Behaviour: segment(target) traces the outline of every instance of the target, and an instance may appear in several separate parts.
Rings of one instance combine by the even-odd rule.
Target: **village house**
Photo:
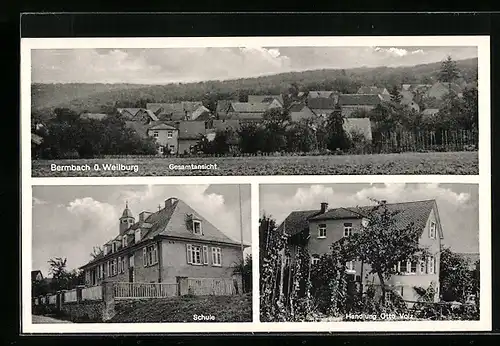
[[[170,154],[174,154],[178,152],[179,130],[173,126],[165,124],[158,124],[148,128],[146,131],[147,136],[153,137],[158,145],[158,152],[161,156],[166,153]]]
[[[148,103],[146,106],[147,109],[152,111],[160,120],[165,121],[181,121],[179,120],[190,121],[197,120],[197,118],[210,111],[204,106],[202,102],[182,101],[183,102],[171,103]]]
[[[227,119],[238,120],[241,122],[259,122],[263,121],[263,117],[265,112],[270,109],[269,104],[265,103],[259,103],[237,102],[231,102],[225,113],[219,115],[219,119]]]
[[[426,289],[432,284],[437,291],[433,300],[438,301],[439,292],[440,252],[442,246],[443,232],[440,221],[437,205],[434,199],[402,203],[386,204],[389,210],[399,212],[395,217],[395,227],[401,229],[407,226],[411,223],[422,232],[419,241],[420,246],[428,251],[428,256],[417,261],[407,261],[399,262],[395,268],[397,274],[390,277],[385,284],[408,301],[414,301],[419,297],[413,287],[420,287]],[[367,213],[370,207],[352,208],[340,208],[328,209],[328,203],[322,203],[318,210],[294,211],[290,213],[277,230],[288,235],[288,248],[290,252],[289,257],[283,259],[284,263],[294,263],[297,250],[301,247],[306,247],[311,257],[311,265],[315,265],[320,260],[320,256],[330,251],[331,244],[343,238],[348,237],[360,231],[362,224],[366,224],[367,220],[363,213]],[[349,280],[363,285],[364,290],[370,285],[379,286],[378,278],[374,275],[369,273],[370,269],[367,264],[357,261],[346,262],[346,270]],[[290,288],[284,287],[285,292]]]
[[[317,116],[305,103],[301,102],[299,103],[295,103],[290,106],[289,110],[290,118],[292,122],[298,122],[304,119],[313,119],[317,117]]]
[[[190,153],[192,150],[198,143],[202,137],[206,135],[208,131],[207,132],[206,123],[202,121],[181,121],[177,122],[178,134],[178,154]]]
[[[284,105],[284,101],[282,95],[248,95],[248,103],[265,103],[269,105],[269,108],[272,108],[277,107],[282,108]]]
[[[163,206],[158,206],[158,212],[142,211],[136,220],[127,204],[118,222],[117,236],[104,244],[102,253],[80,268],[84,273],[86,286],[98,286],[104,281],[138,283],[168,283],[177,285],[177,295],[188,295],[191,285],[213,287],[214,282],[234,286],[241,292],[241,275],[235,274],[234,267],[243,259],[242,244],[232,240],[182,200],[173,197],[166,200]]]
[[[375,94],[386,95],[390,95],[389,91],[384,87],[368,86],[362,86],[358,89],[357,94]]]
[[[454,83],[453,83],[438,82],[434,84],[425,92],[425,96],[429,98],[434,98],[439,100],[443,99],[443,97],[451,92],[455,93],[458,97],[462,97],[462,89],[458,84]]]
[[[341,108],[341,113],[343,117],[348,118],[353,113],[360,110],[365,111],[371,111],[384,100],[382,96],[378,94],[340,94],[339,97],[339,104]]]
[[[117,112],[122,116],[128,121],[135,121],[143,123],[148,124],[159,121],[159,120],[155,113],[149,109],[137,108],[117,108]]]
[[[310,110],[319,117],[323,117],[325,118],[329,116],[335,110],[336,104],[334,99],[332,98],[319,97],[315,97],[307,100],[307,105]]]
[[[33,270],[35,271],[31,271],[31,278],[32,284],[36,284],[38,282],[42,281],[44,278],[41,271],[39,270]]]
[[[108,115],[103,113],[93,113],[85,112],[80,114],[80,118],[82,119],[91,120],[103,120],[108,117]]]

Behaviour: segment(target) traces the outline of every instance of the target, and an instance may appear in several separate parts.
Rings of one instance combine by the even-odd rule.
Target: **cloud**
[[[478,229],[479,225],[478,212],[477,191],[473,195],[469,192],[456,192],[453,188],[435,184],[354,184],[320,185],[316,184],[306,187],[295,187],[288,185],[275,189],[269,192],[261,188],[260,200],[261,212],[273,216],[280,224],[292,210],[319,210],[321,202],[327,202],[330,208],[370,205],[374,203],[371,199],[386,200],[390,203],[435,199],[437,203],[440,216],[445,235],[444,243],[459,251],[468,252],[478,251]]]
[[[34,197],[32,199],[32,204],[35,205],[43,205],[48,203],[48,202],[38,198]]]
[[[37,82],[52,83],[56,82],[117,83],[121,82],[149,84],[182,83],[210,80],[221,80],[254,77],[265,75],[314,69],[346,69],[355,67],[396,66],[411,65],[441,61],[450,53],[454,59],[477,57],[477,47],[377,47],[366,46],[362,47],[226,47],[146,49],[66,49],[52,50],[48,49],[32,51],[32,81]]]

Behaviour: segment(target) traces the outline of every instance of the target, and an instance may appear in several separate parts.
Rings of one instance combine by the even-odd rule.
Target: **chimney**
[[[139,222],[145,222],[145,220],[153,213],[148,211],[144,211],[139,214]]]
[[[327,211],[328,207],[328,203],[324,202],[322,202],[321,205],[321,214],[325,213]]]
[[[177,202],[177,198],[173,197],[171,198],[170,198],[166,200],[165,201],[165,208],[167,208],[171,206],[176,202]]]

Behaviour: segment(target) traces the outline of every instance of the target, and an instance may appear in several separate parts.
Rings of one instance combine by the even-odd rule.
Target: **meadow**
[[[478,152],[434,152],[430,153],[408,153],[364,155],[298,156],[218,157],[168,158],[149,157],[135,158],[85,159],[57,160],[32,160],[32,177],[70,177],[87,176],[91,177],[142,176],[199,176],[272,175],[381,175],[422,174],[473,175],[479,172]],[[85,171],[51,171],[51,164],[62,165],[82,165],[87,164],[93,168],[96,164],[100,166],[108,164],[137,165],[137,172],[131,171],[91,170]],[[191,165],[216,165],[216,169],[189,170],[185,169],[180,170],[171,168],[172,165]]]

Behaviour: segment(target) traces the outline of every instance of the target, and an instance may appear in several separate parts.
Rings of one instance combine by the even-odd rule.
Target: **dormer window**
[[[117,250],[117,244],[118,243],[114,242],[112,244],[112,253],[116,252]]]
[[[140,229],[136,229],[138,230],[135,230],[135,243],[138,243],[141,239],[141,234]]]
[[[106,256],[108,254],[109,250],[109,249],[108,245],[105,245],[104,248],[104,256]]]
[[[431,239],[435,239],[436,237],[436,223],[432,221],[430,222],[429,233],[429,238]]]
[[[201,221],[197,220],[193,220],[193,233],[198,235],[202,235],[202,232]]]

